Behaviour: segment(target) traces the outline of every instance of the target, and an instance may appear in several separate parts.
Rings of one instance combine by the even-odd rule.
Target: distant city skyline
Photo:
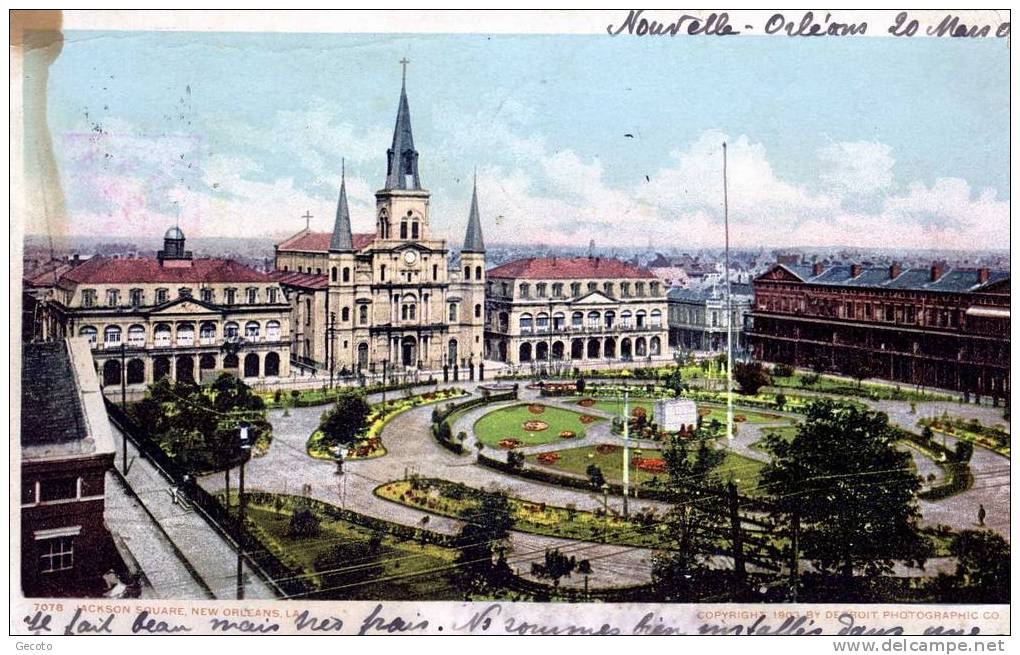
[[[409,57],[408,91],[423,184],[432,191],[433,231],[456,246],[466,224],[472,172],[477,165],[485,237],[490,244],[585,247],[590,239],[618,247],[703,248],[722,244],[722,141],[729,143],[730,211],[735,248],[888,247],[892,239],[904,249],[978,251],[1009,243],[1008,51],[997,41],[873,39],[817,42],[750,37],[646,42],[586,36],[387,35],[70,32],[49,74],[49,120],[73,234],[131,238],[142,246],[178,219],[189,237],[260,235],[276,239],[300,230],[310,210],[312,229],[328,230],[333,220],[342,157],[346,159],[354,231],[371,231],[374,191],[382,185],[400,81],[399,58]],[[44,233],[43,226],[28,224],[28,233]]]

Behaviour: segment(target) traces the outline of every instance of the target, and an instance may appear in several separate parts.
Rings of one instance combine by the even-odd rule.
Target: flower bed
[[[577,402],[578,405],[584,407],[589,408],[595,405],[596,401],[592,398],[583,398]]]
[[[617,451],[621,447],[611,444],[601,444],[596,447],[596,452],[601,455],[605,455],[613,453]]]
[[[546,464],[552,464],[556,462],[560,459],[560,455],[554,452],[540,453],[536,458],[539,463]]]
[[[599,419],[595,416],[589,415],[583,415],[579,417],[579,422],[585,425],[589,425]]]
[[[531,420],[523,422],[522,426],[525,431],[532,432],[538,432],[543,431],[548,429],[549,424],[543,421],[537,420]]]
[[[520,440],[509,438],[503,439],[498,442],[498,447],[505,449],[510,450],[518,448],[521,444]]]
[[[641,470],[654,473],[665,473],[667,469],[664,459],[658,458],[639,458],[641,457],[632,459],[632,465]]]
[[[568,430],[560,431],[558,435],[560,439],[571,439],[576,438],[577,434],[576,432]]]
[[[532,404],[528,406],[528,410],[531,414],[535,414],[537,415],[541,414],[545,412],[545,406],[536,404]]]

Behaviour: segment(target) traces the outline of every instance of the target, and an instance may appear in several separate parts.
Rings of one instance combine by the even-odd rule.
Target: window
[[[630,329],[632,322],[632,313],[628,310],[626,310],[621,313],[621,326],[626,329]]]
[[[657,328],[661,326],[661,310],[653,310],[651,313],[651,327]]]
[[[565,324],[565,316],[562,312],[558,312],[553,315],[553,329],[557,331],[563,331]]]
[[[474,308],[474,317],[477,318],[481,318],[482,316],[482,305],[480,304],[476,304]]]
[[[552,286],[552,294],[554,298],[561,298],[563,295],[563,283],[554,283]]]
[[[502,283],[501,284],[501,295],[505,297],[509,297],[509,287],[508,283],[504,282]]]
[[[39,550],[40,554],[40,573],[50,573],[73,569],[73,537],[67,536],[62,536],[55,538],[40,540]]]
[[[536,291],[537,297],[542,298],[546,298],[547,287],[547,283],[537,283],[536,286]]]
[[[165,347],[170,346],[172,330],[169,324],[165,323],[156,324],[154,331],[154,342],[157,347]]]
[[[178,298],[187,298],[192,296],[192,290],[188,287],[182,287],[178,289]]]
[[[267,294],[268,302],[272,304],[277,303],[277,293],[278,289],[275,287],[267,288]]]
[[[530,295],[530,285],[526,283],[521,283],[519,286],[520,298],[528,298]]]
[[[419,225],[418,221],[413,221],[411,225],[412,230],[411,235],[411,239],[419,239]]]
[[[342,277],[342,281],[346,283],[351,281],[350,280],[350,276],[351,272],[349,267],[345,267],[343,268]]]
[[[258,292],[256,288],[246,288],[246,300],[247,304],[256,304],[257,300]]]
[[[592,292],[597,291],[597,283],[595,282],[590,282],[587,284],[587,288],[588,292]]]
[[[245,336],[248,341],[257,341],[260,334],[260,324],[256,321],[248,321],[245,326]]]
[[[361,305],[359,308],[359,324],[364,325],[368,323],[368,305]]]
[[[475,279],[477,280],[481,280],[483,276],[482,266],[476,266],[475,271]]]
[[[143,325],[131,325],[128,330],[128,342],[131,347],[141,347],[145,345],[146,339],[146,331]]]
[[[520,316],[520,327],[521,333],[526,334],[531,334],[533,327],[533,316],[529,313],[525,313]]]
[[[536,322],[537,331],[540,333],[544,333],[548,332],[549,326],[549,315],[544,312],[538,314]]]
[[[406,220],[402,220],[400,226],[400,239],[407,239],[408,235],[408,225]]]
[[[636,294],[639,297],[643,297],[645,294],[645,282],[638,282],[635,284]]]
[[[350,310],[347,306],[341,309],[341,322],[348,322],[350,319]]]
[[[613,328],[615,321],[615,311],[610,310],[605,313],[604,318],[604,322],[607,329]]]
[[[311,299],[306,297],[305,302],[305,326],[310,325],[311,321],[312,312],[311,307]]]
[[[236,298],[236,289],[232,288],[225,289],[225,304],[230,305],[235,304]]]
[[[630,297],[630,283],[626,282],[621,282],[620,286],[621,288],[621,295],[624,297]]]
[[[239,332],[239,326],[237,322],[230,321],[225,324],[223,329],[224,333],[224,337],[227,339],[237,339]]]
[[[471,270],[470,266],[464,266],[463,271],[463,279],[466,281],[471,279]]]
[[[130,289],[129,295],[131,306],[137,308],[143,304],[144,294],[143,289]]]
[[[614,291],[614,286],[612,282],[605,282],[603,285],[603,290],[606,295],[612,296]]]
[[[572,317],[571,324],[573,329],[578,330],[582,329],[583,325],[583,313],[579,311],[573,312]]]
[[[180,346],[190,346],[194,345],[194,325],[191,323],[182,323],[177,326],[177,334],[176,343]]]
[[[281,325],[279,321],[271,320],[266,323],[266,334],[267,340],[272,341],[279,340],[281,331]]]
[[[601,319],[599,312],[592,311],[587,314],[588,323],[588,327],[592,329],[597,329],[600,327]]]
[[[202,288],[200,292],[200,298],[203,302],[210,303],[214,303],[214,298],[213,289],[209,288]]]
[[[67,478],[57,478],[44,480],[40,482],[40,501],[45,502],[74,499],[78,498],[78,477],[69,477]]]
[[[119,302],[119,290],[115,289],[108,289],[106,292],[106,302],[107,306],[112,307],[118,306]]]
[[[438,279],[438,266],[433,264],[432,269],[432,277],[433,281],[439,280]]]
[[[97,338],[98,332],[96,328],[92,326],[82,326],[79,331],[79,336],[84,337],[89,341],[90,345],[94,346],[97,342]]]
[[[207,321],[200,324],[200,333],[199,331],[200,341],[203,344],[208,344],[214,341],[216,333],[216,324],[213,322]]]
[[[660,293],[660,286],[659,282],[650,282],[650,294],[653,296],[658,296]]]
[[[335,283],[338,279],[338,272],[336,267],[332,267],[331,272],[331,281]]]
[[[458,313],[456,303],[449,303],[448,310],[448,322],[456,322]]]
[[[88,308],[95,306],[96,302],[96,291],[93,289],[86,289],[82,291],[82,306]]]
[[[580,295],[581,289],[581,285],[579,282],[571,283],[571,296],[576,297]]]
[[[116,326],[107,326],[104,331],[104,342],[107,347],[114,346],[119,346],[121,342],[122,331],[120,327]]]
[[[417,304],[414,300],[405,300],[401,307],[401,319],[407,321],[412,321],[416,320],[416,312]]]
[[[386,266],[384,263],[380,268],[380,280],[385,282],[386,278]]]

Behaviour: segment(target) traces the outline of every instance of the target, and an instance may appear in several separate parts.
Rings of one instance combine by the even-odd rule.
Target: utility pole
[[[121,365],[120,376],[121,374],[121,408],[126,411],[126,343],[122,340],[120,345]],[[127,476],[128,470],[127,437],[126,431],[122,430],[122,470],[125,477]]]
[[[237,556],[236,579],[237,592],[236,596],[238,600],[244,599],[243,556],[243,546],[245,531],[245,515],[246,503],[244,493],[245,465],[252,446],[249,436],[249,426],[243,421],[240,425],[240,443],[242,456],[239,477],[239,489],[237,535]]]
[[[630,452],[629,447],[629,392],[625,390],[624,395],[623,440],[624,444],[623,459],[623,469],[622,473],[623,483],[623,512],[624,518],[628,516],[629,475]]]
[[[726,380],[727,402],[727,439],[732,441],[734,421],[732,390],[733,381],[732,370],[733,366],[732,337],[732,309],[730,271],[730,248],[728,214],[727,159],[727,144],[723,141],[723,175],[724,209],[725,253],[726,305],[727,347]]]
[[[729,511],[731,527],[731,536],[734,564],[734,601],[737,601],[742,594],[746,575],[742,539],[742,531],[739,513],[737,488],[735,483],[730,479],[727,486],[729,501]]]
[[[383,362],[383,376],[382,399],[382,405],[385,410],[386,398],[387,369],[388,360],[384,359]]]

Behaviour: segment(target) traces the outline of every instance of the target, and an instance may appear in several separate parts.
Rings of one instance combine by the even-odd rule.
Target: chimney
[[[989,278],[989,268],[985,267],[981,267],[978,271],[978,280],[979,284],[983,284],[987,282]]]
[[[817,276],[821,274],[823,270],[823,266],[821,262],[815,261],[812,266],[812,275]]]
[[[930,280],[933,282],[937,281],[938,279],[942,277],[943,271],[942,265],[938,263],[933,263],[930,270],[931,271]]]
[[[889,266],[889,275],[890,279],[894,279],[898,277],[902,272],[901,265],[895,262]]]
[[[850,271],[852,279],[858,277],[861,273],[862,268],[860,264],[855,263],[851,265]]]

